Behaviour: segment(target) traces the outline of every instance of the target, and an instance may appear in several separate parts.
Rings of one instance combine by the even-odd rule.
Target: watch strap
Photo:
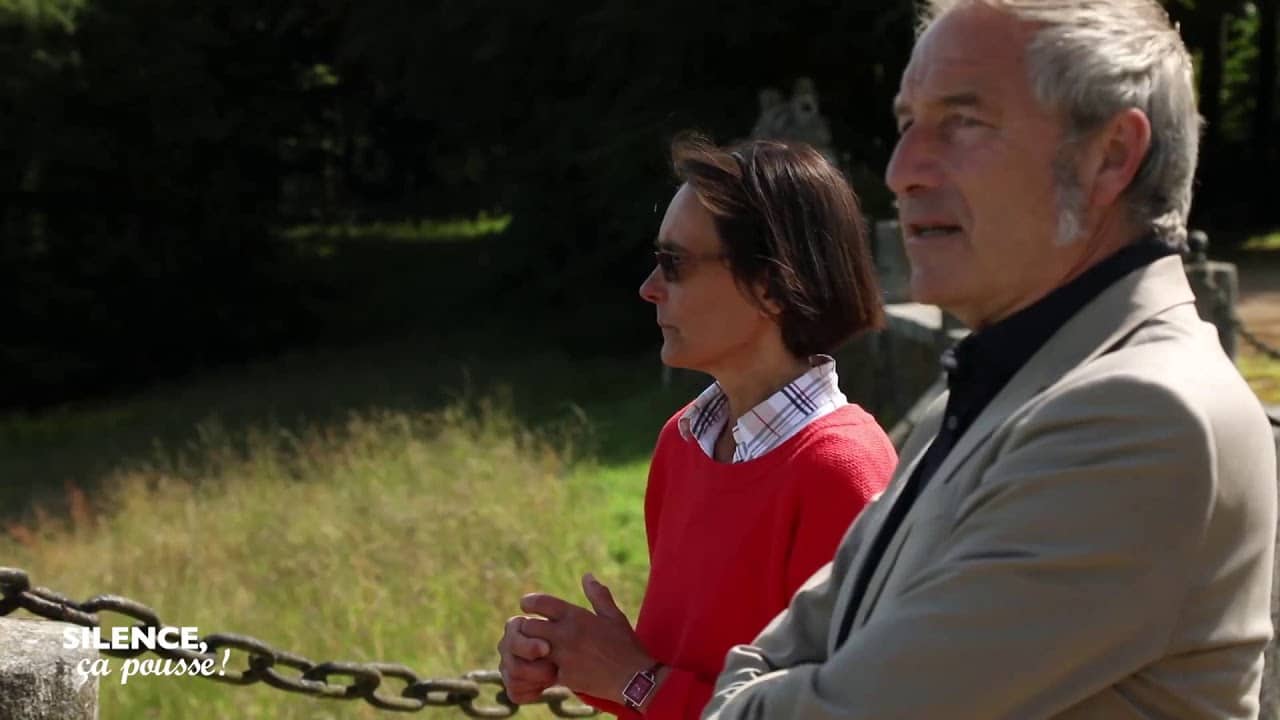
[[[657,685],[657,674],[664,664],[656,661],[652,666],[645,670],[635,673],[624,687],[622,693],[623,702],[629,708],[638,710],[652,694]]]

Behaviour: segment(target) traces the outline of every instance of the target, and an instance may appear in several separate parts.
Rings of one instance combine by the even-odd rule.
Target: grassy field
[[[1263,354],[1240,338],[1238,338],[1238,353],[1236,365],[1241,374],[1263,403],[1267,405],[1280,405],[1280,361]]]
[[[423,676],[451,677],[472,669],[496,667],[496,640],[522,594],[539,588],[579,599],[579,577],[588,569],[613,587],[624,609],[635,612],[647,570],[641,502],[649,449],[661,423],[699,384],[687,377],[664,390],[653,357],[585,363],[548,349],[513,358],[475,338],[455,338],[453,343],[417,342],[286,357],[168,384],[137,396],[0,422],[0,562],[29,570],[35,582],[80,599],[104,592],[127,595],[152,606],[166,623],[250,635],[315,660],[389,661],[407,665]],[[330,718],[383,716],[361,703],[312,700],[262,687],[239,688],[191,678],[136,678],[119,685],[119,661],[112,661],[118,675],[101,682],[102,718]],[[235,652],[228,667],[244,667],[245,657]],[[432,716],[461,716],[456,710],[438,710]],[[538,709],[521,717],[550,717]]]
[[[1280,405],[1280,361],[1271,359],[1251,349],[1247,349],[1242,351],[1237,363],[1238,368],[1251,387],[1263,402],[1269,405]]]
[[[1280,230],[1256,234],[1244,241],[1239,248],[1222,252],[1222,259],[1235,264],[1239,273],[1240,290],[1249,300],[1239,309],[1247,325],[1266,342],[1272,345],[1280,344],[1280,308],[1276,300],[1280,295]],[[1241,337],[1238,341],[1238,368],[1262,401],[1270,405],[1280,405],[1280,362],[1260,352]]]
[[[518,426],[507,411],[482,404],[479,408],[452,407],[429,415],[392,412],[349,418],[345,423],[299,434],[267,428],[248,434],[243,447],[213,433],[181,452],[112,476],[92,503],[73,493],[67,515],[9,525],[0,558],[32,572],[36,581],[80,598],[104,592],[124,594],[152,605],[168,623],[249,634],[316,660],[399,661],[426,676],[448,676],[496,665],[494,647],[503,621],[523,593],[541,588],[576,598],[579,574],[590,569],[612,582],[624,607],[636,608],[646,569],[642,525],[633,500],[642,492],[644,463],[603,467],[574,457],[566,437],[556,446]],[[283,695],[264,687],[238,688],[185,678],[135,678],[121,687],[118,672],[101,683],[103,718],[301,718],[374,717],[370,708]],[[244,658],[234,656],[229,667],[243,666]]]

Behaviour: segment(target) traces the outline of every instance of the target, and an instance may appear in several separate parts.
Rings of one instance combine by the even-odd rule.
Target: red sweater
[[[679,433],[676,414],[662,429],[651,463],[645,505],[651,572],[635,630],[649,653],[672,669],[647,707],[646,719],[697,718],[708,700],[730,647],[750,642],[787,604],[804,581],[833,558],[837,545],[853,520],[875,495],[885,489],[897,460],[892,444],[872,417],[852,403],[818,419],[760,458],[736,464],[719,463],[708,457],[695,441],[685,441]],[[597,707],[628,719],[640,715],[620,705],[589,698]]]

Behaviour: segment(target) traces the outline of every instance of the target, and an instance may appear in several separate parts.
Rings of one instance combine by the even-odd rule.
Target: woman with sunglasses
[[[655,306],[665,365],[705,372],[716,381],[668,421],[657,438],[644,502],[651,571],[635,629],[614,603],[608,589],[588,573],[582,582],[590,610],[546,594],[527,595],[520,604],[525,615],[510,619],[498,648],[508,696],[516,703],[535,701],[547,686],[564,684],[595,706],[623,717],[696,718],[706,703],[729,647],[750,641],[782,609],[807,578],[828,561],[852,520],[886,485],[897,459],[893,447],[873,418],[841,394],[831,353],[855,334],[882,325],[882,310],[857,200],[840,173],[817,152],[801,144],[757,140],[724,150],[695,137],[675,140],[671,158],[681,184],[665,213],[657,238],[656,266],[639,289],[641,297]]]

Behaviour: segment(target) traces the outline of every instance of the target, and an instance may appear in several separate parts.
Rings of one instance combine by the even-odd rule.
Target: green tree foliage
[[[264,348],[285,337],[293,302],[273,277],[283,259],[265,231],[277,216],[286,157],[281,148],[311,114],[313,104],[298,80],[313,53],[332,44],[322,34],[327,19],[319,6],[265,9],[255,4],[104,0],[79,4],[35,3],[0,15],[6,81],[2,87],[3,222],[3,299],[18,315],[0,356],[6,401],[44,399],[111,382],[138,380]]]
[[[1249,179],[1265,176],[1275,159],[1271,135],[1280,129],[1280,117],[1276,117],[1276,99],[1280,92],[1276,79],[1277,55],[1275,40],[1277,28],[1276,0],[1167,0],[1166,4],[1196,57],[1197,78],[1201,112],[1205,120],[1193,223],[1232,232],[1276,223],[1276,206],[1268,183],[1254,183]]]
[[[302,342],[321,332],[324,311],[353,298],[334,283],[317,285],[281,228],[500,213],[513,215],[500,261],[477,270],[476,286],[507,288],[475,313],[517,310],[533,326],[543,315],[558,338],[576,348],[627,350],[652,339],[650,315],[634,294],[649,265],[646,252],[674,186],[667,163],[667,142],[674,132],[694,127],[721,142],[745,137],[755,121],[761,87],[789,88],[798,76],[813,77],[837,147],[848,156],[848,172],[873,217],[892,212],[880,178],[895,139],[889,106],[910,49],[913,26],[912,0],[766,0],[760,3],[586,0],[541,4],[470,0],[424,2],[284,0],[264,4],[233,0],[0,0],[0,293],[16,318],[0,347],[0,404],[41,402]],[[1196,213],[1214,223],[1255,222],[1276,206],[1237,198],[1238,177],[1276,126],[1274,102],[1256,102],[1263,84],[1276,85],[1263,51],[1276,0],[1168,0],[1196,54],[1208,131]]]

